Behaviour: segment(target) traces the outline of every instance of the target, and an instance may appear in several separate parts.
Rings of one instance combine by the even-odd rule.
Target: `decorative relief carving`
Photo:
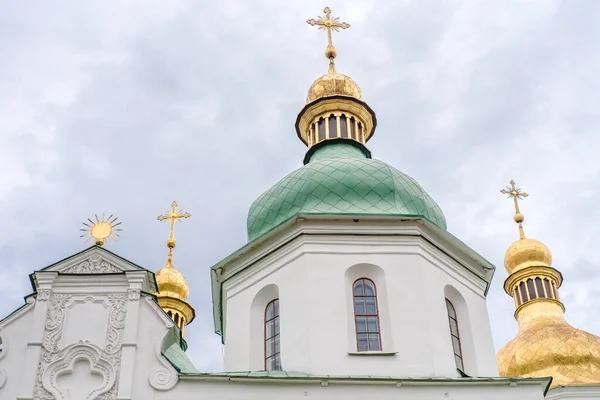
[[[73,296],[53,293],[50,297],[46,320],[45,333],[33,395],[33,400],[63,400],[64,396],[56,386],[56,378],[51,377],[59,375],[61,371],[72,369],[75,362],[81,359],[87,359],[90,364],[91,372],[101,374],[104,383],[102,387],[93,391],[87,396],[85,400],[116,400],[118,389],[118,377],[121,363],[122,343],[126,312],[127,293],[110,294],[107,299],[110,306],[109,320],[106,335],[106,346],[102,349],[87,343],[72,344],[62,349],[59,348],[63,332],[65,307]]]
[[[152,387],[157,390],[165,391],[170,389],[177,383],[178,379],[178,375],[173,366],[169,364],[165,358],[161,353],[159,344],[155,353],[156,357],[161,366],[154,368],[149,378],[149,382]]]
[[[106,273],[113,273],[122,272],[122,270],[117,267],[101,257],[97,254],[92,254],[88,259],[66,269],[61,273],[87,274]]]
[[[45,389],[53,395],[55,399],[65,399],[65,395],[57,383],[58,376],[67,373],[72,372],[77,361],[84,359],[88,361],[90,365],[90,373],[100,375],[103,379],[100,387],[94,389],[87,395],[86,400],[91,400],[98,399],[100,395],[107,393],[114,385],[116,377],[116,373],[112,364],[103,358],[101,349],[89,343],[80,341],[78,344],[72,345],[64,349],[64,356],[48,365],[42,376],[42,383]]]
[[[47,289],[42,289],[37,291],[37,300],[42,301],[48,301],[52,292],[51,290]]]
[[[139,300],[141,291],[139,290],[141,289],[128,289],[128,298],[130,301],[134,301]]]

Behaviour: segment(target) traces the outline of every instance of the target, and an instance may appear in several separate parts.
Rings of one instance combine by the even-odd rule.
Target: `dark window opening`
[[[550,297],[549,295],[545,295],[543,285],[541,278],[537,277],[536,276],[535,280],[538,296],[540,298],[546,298]]]
[[[267,306],[265,310],[265,370],[281,370],[280,345],[279,309],[279,300],[274,298]]]
[[[529,293],[529,296],[531,300],[537,299],[537,295],[536,294],[533,280],[531,278],[527,280],[527,285]]]
[[[340,132],[341,130],[340,136],[344,138],[348,138],[349,137],[348,133],[347,124],[347,119],[345,115],[343,113],[340,117]]]
[[[529,301],[524,281],[519,284],[519,287],[523,303],[525,303]]]
[[[456,368],[464,372],[464,366],[461,345],[459,330],[456,311],[452,303],[446,298],[446,304],[449,322],[452,343]]]
[[[357,337],[357,351],[380,351],[381,347],[380,326],[378,312],[378,308],[376,290],[375,284],[369,279],[365,278],[360,278],[353,283],[353,294],[355,321],[355,325]]]
[[[319,134],[319,141],[325,140],[326,138],[326,127],[325,120],[322,116],[319,120],[318,124]]]
[[[337,120],[334,114],[331,114],[329,117],[329,138],[333,138],[337,137]]]

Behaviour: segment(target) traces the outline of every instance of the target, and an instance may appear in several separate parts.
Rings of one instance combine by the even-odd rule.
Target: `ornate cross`
[[[518,202],[518,200],[522,200],[523,198],[528,197],[528,193],[523,192],[522,193],[520,188],[516,188],[514,180],[511,180],[510,183],[511,186],[501,190],[501,193],[506,194],[509,198],[513,198],[516,211],[516,213],[520,213]]]
[[[515,213],[514,220],[519,226],[520,235],[521,239],[525,238],[524,231],[523,232],[522,222],[524,221],[524,217],[521,213],[519,207],[518,200],[522,200],[523,198],[528,197],[528,193],[522,192],[520,188],[516,188],[514,180],[510,180],[510,187],[508,186],[500,191],[501,193],[505,194],[510,198],[514,199]]]
[[[332,42],[332,31],[339,31],[339,29],[346,29],[350,27],[350,24],[343,22],[339,22],[339,17],[330,18],[331,11],[329,7],[326,7],[323,12],[324,12],[326,17],[320,16],[316,19],[310,19],[306,22],[312,26],[318,26],[319,30],[327,30],[328,50],[334,49]],[[335,55],[330,54],[329,58],[335,58]]]
[[[170,235],[167,241],[167,245],[171,248],[175,246],[174,232],[174,228],[175,222],[179,221],[183,218],[187,218],[191,217],[191,214],[186,212],[182,214],[182,211],[177,209],[177,202],[173,201],[171,205],[171,210],[166,213],[165,215],[161,215],[156,218],[160,221],[170,220]]]

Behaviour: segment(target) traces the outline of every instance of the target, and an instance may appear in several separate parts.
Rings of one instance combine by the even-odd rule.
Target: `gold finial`
[[[95,223],[92,219],[88,218],[89,223],[85,222],[83,223],[86,227],[79,230],[82,231],[87,232],[80,236],[81,237],[90,236],[84,243],[86,243],[93,238],[95,240],[95,244],[100,246],[104,245],[106,239],[111,239],[116,242],[117,240],[115,237],[121,236],[117,233],[123,230],[115,227],[120,226],[121,222],[115,223],[119,217],[113,217],[112,213],[106,220],[104,214],[102,214],[102,219],[99,219],[97,215],[95,215]]]
[[[524,229],[523,231],[522,222],[524,221],[524,217],[519,208],[518,200],[522,200],[523,198],[528,197],[528,193],[522,192],[520,188],[516,188],[514,180],[511,180],[510,183],[511,187],[507,186],[506,189],[502,189],[500,193],[506,194],[509,198],[513,198],[516,212],[515,213],[514,220],[519,226],[520,238],[523,239],[525,238]]]
[[[176,241],[174,237],[174,230],[175,222],[179,221],[183,218],[187,218],[191,217],[191,214],[186,212],[184,213],[180,210],[177,209],[177,202],[173,201],[171,205],[171,210],[167,211],[166,215],[161,215],[156,218],[160,221],[170,220],[170,235],[166,243],[169,248],[169,253],[167,261],[167,266],[172,266],[172,250],[176,245]]]
[[[339,22],[339,17],[331,18],[331,11],[329,7],[325,7],[324,11],[326,17],[320,16],[316,19],[310,19],[306,22],[312,26],[318,26],[319,30],[326,30],[327,34],[328,44],[325,53],[326,58],[330,60],[329,69],[329,73],[335,73],[334,59],[337,55],[336,49],[332,43],[332,31],[339,31],[339,29],[346,29],[350,27],[350,24],[343,22]]]

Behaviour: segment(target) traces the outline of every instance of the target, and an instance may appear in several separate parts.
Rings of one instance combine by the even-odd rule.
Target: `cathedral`
[[[514,314],[519,326],[515,336],[495,355],[486,298],[496,267],[448,231],[442,209],[412,177],[373,157],[367,145],[378,125],[375,111],[363,100],[361,88],[349,77],[337,72],[332,33],[350,27],[325,8],[323,16],[306,21],[327,34],[328,72],[313,82],[295,122],[296,135],[307,147],[302,166],[275,183],[250,205],[247,220],[248,243],[210,268],[211,287],[195,289],[211,291],[215,332],[224,344],[224,372],[200,372],[185,354],[188,347],[203,344],[186,342],[186,326],[194,321],[196,310],[188,301],[189,288],[183,273],[177,269],[175,224],[190,216],[175,201],[160,219],[170,225],[165,266],[155,273],[106,249],[103,245],[120,230],[115,217],[89,219],[85,231],[94,245],[30,274],[32,290],[22,306],[0,320],[0,400],[122,400],[309,399],[437,399],[486,400],[600,399],[600,338],[567,324],[559,292],[564,276],[552,266],[552,252],[541,242],[526,236],[520,200],[527,196],[512,180],[501,192],[513,200],[516,241],[506,251],[504,265],[509,275],[504,284],[505,292],[514,299]]]

